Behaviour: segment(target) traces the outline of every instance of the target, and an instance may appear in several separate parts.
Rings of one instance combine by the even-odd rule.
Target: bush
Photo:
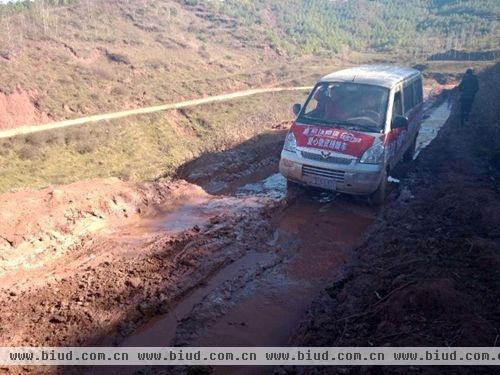
[[[68,145],[72,143],[77,142],[84,139],[88,137],[88,132],[81,128],[79,128],[73,129],[69,128],[65,130],[64,135],[64,139],[66,144]]]
[[[39,146],[45,144],[47,140],[47,136],[46,133],[42,132],[35,132],[37,133],[33,133],[26,135],[25,139],[25,143],[34,146]]]
[[[130,60],[127,56],[115,53],[106,52],[106,56],[110,61],[123,64],[129,65],[131,64]]]
[[[131,167],[127,167],[121,171],[118,176],[119,179],[123,181],[130,181],[132,178],[132,172],[130,168]]]
[[[18,157],[22,160],[32,160],[37,158],[41,156],[41,152],[40,151],[37,147],[33,146],[23,146],[17,151]]]
[[[46,143],[52,145],[59,145],[63,143],[64,143],[64,137],[62,133],[58,130],[54,130],[56,131],[51,131],[47,133],[46,134]]]
[[[111,90],[111,94],[115,96],[121,96],[125,95],[126,92],[125,91],[123,88],[118,86],[119,87],[113,87]]]
[[[95,143],[88,140],[85,140],[80,142],[75,145],[75,150],[80,154],[86,154],[90,153],[94,151],[96,147],[96,145]]]
[[[11,147],[12,149],[12,144],[8,141],[4,141],[0,146],[0,156],[5,156],[9,154]]]

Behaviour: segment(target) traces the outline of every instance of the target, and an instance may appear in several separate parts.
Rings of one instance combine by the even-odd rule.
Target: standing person
[[[461,125],[463,126],[465,121],[469,121],[469,116],[476,92],[478,91],[479,87],[477,76],[476,76],[470,67],[466,72],[461,81],[459,85],[459,90],[461,94],[460,98],[461,108]]]

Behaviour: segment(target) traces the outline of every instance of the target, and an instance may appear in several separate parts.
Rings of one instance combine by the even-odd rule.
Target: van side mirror
[[[392,129],[403,128],[403,129],[407,129],[409,124],[408,118],[407,118],[404,116],[399,115],[395,117],[392,122]]]
[[[295,115],[297,116],[300,112],[302,108],[301,104],[296,103],[296,104],[293,105],[292,110],[294,114]]]

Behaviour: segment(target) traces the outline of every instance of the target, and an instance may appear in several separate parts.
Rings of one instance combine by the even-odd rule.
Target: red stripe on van
[[[361,157],[366,150],[373,144],[375,137],[359,132],[328,126],[328,127],[312,125],[304,125],[293,123],[291,130],[296,138],[297,146],[307,148],[323,150]]]

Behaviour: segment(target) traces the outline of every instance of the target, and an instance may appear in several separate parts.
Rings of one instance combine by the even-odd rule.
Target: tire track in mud
[[[249,272],[248,268],[242,268],[239,282],[245,283],[236,289],[231,285],[225,285],[207,297],[182,321],[174,342],[174,344],[212,346],[286,346],[288,339],[312,300],[326,285],[342,277],[344,266],[351,255],[351,251],[362,242],[364,233],[376,217],[376,210],[369,206],[362,200],[343,197],[328,193],[314,192],[310,195],[300,195],[273,218],[273,232],[265,245],[272,249],[276,258],[256,266],[252,273],[253,277],[245,277]],[[220,301],[220,295],[225,296],[227,304],[223,315],[218,313],[219,308],[214,308]]]
[[[256,241],[267,231],[266,221],[261,218],[269,208],[260,206],[242,207],[239,213],[212,216],[209,223],[201,228],[197,227],[177,235],[155,235],[142,238],[141,243],[128,245],[141,253],[134,257],[103,262],[75,270],[74,274],[40,288],[29,289],[17,294],[3,291],[1,299],[7,303],[0,309],[1,325],[10,329],[0,331],[0,342],[4,345],[61,345],[114,344],[155,315],[166,311],[187,293],[233,260],[241,257],[247,246]],[[88,250],[124,245],[122,240],[103,237],[92,241]]]

